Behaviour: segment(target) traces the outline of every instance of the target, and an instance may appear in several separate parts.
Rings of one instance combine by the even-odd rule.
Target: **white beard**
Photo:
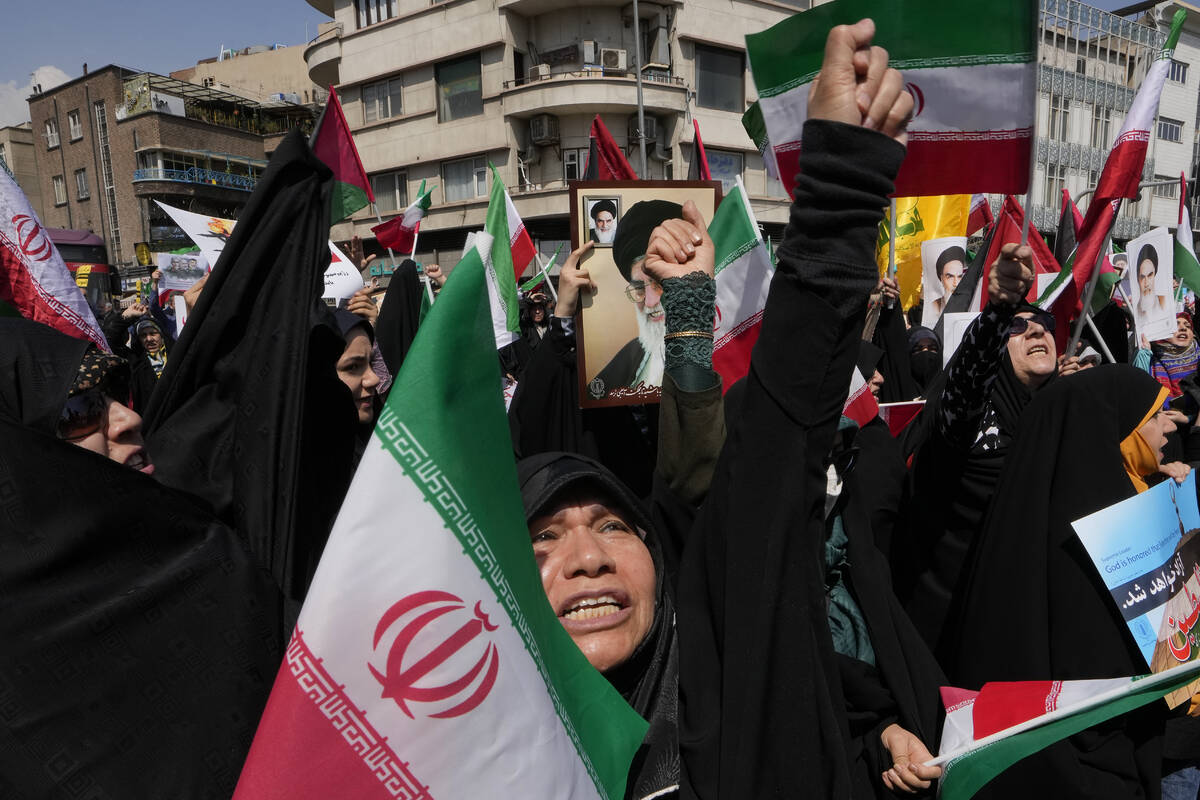
[[[647,386],[662,386],[665,358],[665,318],[655,321],[650,321],[645,311],[639,310],[636,316],[638,325],[638,340],[644,352],[643,362],[634,379],[634,385],[640,382]]]
[[[1159,307],[1157,295],[1152,294],[1144,294],[1139,299],[1137,307],[1139,315],[1150,315],[1155,313]]]
[[[602,231],[597,228],[592,228],[598,242],[598,243],[611,244],[615,236],[615,227],[611,227],[606,231]]]

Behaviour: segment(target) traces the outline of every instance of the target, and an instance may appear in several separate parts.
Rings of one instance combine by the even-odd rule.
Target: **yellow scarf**
[[[1139,431],[1162,407],[1169,394],[1168,390],[1164,387],[1159,390],[1155,402],[1147,413],[1134,429],[1120,444],[1120,450],[1125,471],[1136,491],[1140,493],[1146,490],[1148,486],[1143,477],[1154,473],[1159,465],[1158,454],[1146,441]]]

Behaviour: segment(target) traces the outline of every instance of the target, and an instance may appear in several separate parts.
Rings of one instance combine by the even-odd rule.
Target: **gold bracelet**
[[[714,338],[712,332],[697,331],[679,331],[665,334],[664,339],[695,337],[700,337],[710,339]]]

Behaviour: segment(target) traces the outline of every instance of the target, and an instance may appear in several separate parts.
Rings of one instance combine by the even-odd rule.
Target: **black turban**
[[[945,266],[954,261],[958,261],[965,265],[966,259],[966,254],[964,248],[955,245],[945,249],[937,258],[935,267],[937,276],[940,279]]]
[[[667,219],[682,218],[682,206],[676,203],[660,200],[651,200],[636,203],[627,210],[621,219],[613,244],[613,257],[618,269],[627,282],[631,279],[631,269],[634,262],[645,255],[650,236],[654,229]]]
[[[597,201],[591,208],[589,214],[594,221],[600,212],[607,211],[615,218],[617,211],[616,204],[611,200],[605,200]]]

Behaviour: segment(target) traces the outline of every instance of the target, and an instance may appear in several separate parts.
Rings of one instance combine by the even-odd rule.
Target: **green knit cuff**
[[[662,281],[663,293],[662,301],[666,318],[665,367],[669,369],[687,364],[692,364],[707,370],[712,368],[713,340],[712,336],[715,302],[715,280],[701,271],[696,271],[678,278],[668,278]],[[672,337],[671,333],[696,332],[706,335]]]

